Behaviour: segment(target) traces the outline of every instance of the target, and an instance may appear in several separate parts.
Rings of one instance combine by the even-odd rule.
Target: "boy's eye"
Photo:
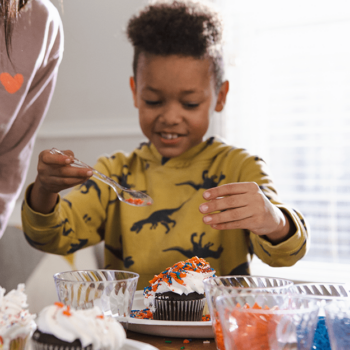
[[[161,101],[146,100],[144,100],[147,105],[153,106],[160,105],[161,103]]]
[[[185,108],[191,108],[189,109],[194,108],[195,108],[199,106],[199,103],[184,103],[183,106],[184,104]]]

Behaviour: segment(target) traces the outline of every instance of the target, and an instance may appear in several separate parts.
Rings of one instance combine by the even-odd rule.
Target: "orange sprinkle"
[[[55,302],[54,305],[60,308],[63,308],[64,306],[65,305],[61,302]]]
[[[70,312],[70,306],[67,306],[67,309],[62,312],[63,314],[69,317],[69,316],[73,316],[72,315]]]
[[[140,205],[144,203],[144,201],[140,199],[128,198],[126,201],[132,204]]]
[[[215,322],[214,320],[215,337],[217,348],[220,350],[225,350],[224,340],[223,335],[223,333],[220,321],[218,320],[216,320]],[[218,315],[217,316],[218,318]]]
[[[269,337],[271,333],[274,333],[280,319],[280,315],[258,313],[240,312],[233,309],[232,314],[237,323],[237,329],[229,334],[237,349],[244,349],[248,346],[252,349],[258,348],[262,350],[270,349],[269,342]],[[264,309],[256,303],[251,307],[247,304],[242,307],[245,309],[260,310]],[[264,310],[269,310],[269,308],[265,306]],[[218,348],[222,349],[218,345]]]
[[[104,319],[104,315],[100,315],[96,316],[96,318],[100,319]]]
[[[187,339],[186,339],[182,341],[184,342],[183,343],[187,344],[191,342]]]

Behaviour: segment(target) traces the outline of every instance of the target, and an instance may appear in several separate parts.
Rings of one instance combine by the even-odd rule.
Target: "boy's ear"
[[[134,77],[130,77],[129,82],[131,90],[133,95],[134,105],[137,109],[138,105],[137,107],[136,91],[136,83]]]
[[[223,109],[225,105],[226,101],[226,97],[229,90],[229,83],[228,81],[224,81],[222,84],[218,94],[216,103],[215,110],[217,112],[221,112]]]

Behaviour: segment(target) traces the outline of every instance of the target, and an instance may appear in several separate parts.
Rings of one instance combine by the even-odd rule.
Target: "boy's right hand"
[[[37,170],[38,170],[38,174],[31,191],[29,199],[29,204],[33,210],[45,214],[50,213],[56,204],[58,195],[60,191],[73,187],[84,182],[92,176],[93,172],[89,169],[73,167],[69,164],[73,163],[74,154],[71,150],[63,151],[72,157],[58,154],[52,154],[49,150],[45,150],[40,153]]]
[[[40,152],[37,170],[38,170],[38,175],[36,180],[47,192],[54,193],[58,193],[63,190],[73,187],[84,182],[93,175],[91,169],[80,168],[70,166],[73,162],[74,154],[71,150],[63,151],[71,156],[67,156],[58,154],[53,154],[48,150]]]

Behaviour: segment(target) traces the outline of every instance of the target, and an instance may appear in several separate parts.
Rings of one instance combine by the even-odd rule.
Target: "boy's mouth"
[[[165,139],[167,140],[171,140],[176,139],[181,135],[178,134],[164,133],[160,133],[160,136]]]

